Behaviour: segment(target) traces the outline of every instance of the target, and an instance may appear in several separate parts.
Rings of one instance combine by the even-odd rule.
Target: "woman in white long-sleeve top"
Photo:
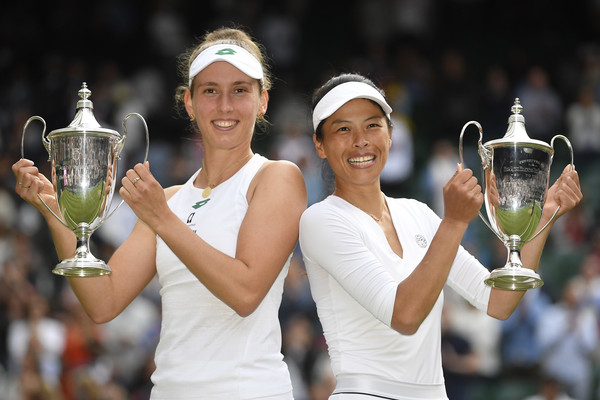
[[[380,188],[380,173],[386,161],[391,142],[390,107],[385,100],[384,93],[365,77],[353,74],[344,74],[331,79],[315,93],[313,104],[314,142],[318,155],[327,160],[335,175],[334,193],[305,211],[300,222],[300,244],[327,344],[337,385],[330,399],[447,399],[441,362],[440,342],[443,287],[447,284],[483,312],[500,319],[506,319],[517,306],[524,292],[492,289],[483,283],[490,272],[460,245],[469,222],[476,217],[483,201],[481,188],[470,170],[458,166],[455,174],[444,187],[445,214],[441,219],[424,204],[412,199],[386,197]],[[547,222],[560,203],[560,215],[575,207],[582,199],[577,173],[568,167],[549,191],[541,223]],[[549,229],[523,247],[522,259],[525,266],[536,269]]]

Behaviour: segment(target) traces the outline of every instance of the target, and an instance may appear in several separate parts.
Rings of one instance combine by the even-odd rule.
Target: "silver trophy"
[[[59,216],[38,196],[46,208],[60,221],[74,233],[77,239],[77,247],[73,257],[62,261],[51,271],[57,275],[81,277],[99,276],[108,274],[112,271],[105,262],[93,256],[89,249],[89,240],[92,233],[123,204],[123,200],[109,213],[115,186],[117,163],[126,140],[127,131],[126,122],[131,116],[136,116],[142,121],[146,134],[146,149],[144,162],[148,159],[149,137],[147,125],[143,117],[136,113],[130,113],[123,120],[123,136],[113,130],[101,127],[93,115],[93,104],[89,99],[91,92],[84,81],[78,93],[81,99],[77,103],[77,113],[68,127],[51,131],[46,137],[46,121],[37,115],[28,119],[23,128],[20,157],[24,158],[24,141],[26,129],[32,121],[38,120],[43,123],[42,139],[44,146],[48,152],[52,170],[51,176],[59,211]]]
[[[571,168],[573,168],[573,152],[570,142],[565,136],[557,135],[552,138],[550,145],[542,141],[530,139],[525,130],[525,120],[522,114],[523,109],[517,97],[511,109],[512,113],[508,120],[508,130],[503,138],[482,143],[483,134],[481,125],[475,121],[467,122],[462,129],[459,142],[459,161],[463,164],[463,136],[467,127],[472,124],[476,125],[479,131],[478,151],[481,158],[483,173],[484,202],[489,223],[484,217],[480,210],[479,215],[484,222],[498,237],[508,249],[508,259],[503,267],[493,270],[484,283],[494,288],[509,290],[525,290],[540,287],[544,282],[533,269],[523,267],[520,257],[520,251],[524,244],[533,239],[546,228],[556,216],[560,207],[554,212],[550,221],[538,230],[549,184],[550,169],[554,153],[554,141],[561,138],[567,145],[571,154]]]

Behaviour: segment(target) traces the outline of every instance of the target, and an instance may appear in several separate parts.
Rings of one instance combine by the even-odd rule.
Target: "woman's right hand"
[[[444,202],[444,219],[466,224],[468,225],[478,214],[483,202],[483,196],[482,189],[473,173],[471,169],[463,169],[461,164],[458,164],[457,170],[454,175],[443,188]]]
[[[40,173],[38,169],[31,160],[25,159],[21,159],[12,165],[12,169],[17,181],[15,188],[16,193],[23,199],[32,205],[43,214],[49,213],[47,209],[42,202],[40,198],[56,213],[58,210],[55,193],[53,185],[44,175]]]

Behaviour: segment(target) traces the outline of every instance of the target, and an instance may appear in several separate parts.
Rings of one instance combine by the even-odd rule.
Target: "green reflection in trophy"
[[[554,213],[550,221],[540,228],[539,227],[548,189],[550,170],[554,153],[554,141],[559,138],[566,143],[571,153],[571,165],[573,169],[573,152],[570,142],[565,136],[557,135],[552,138],[550,145],[540,140],[530,139],[525,130],[525,120],[522,114],[523,109],[517,97],[511,109],[512,113],[508,120],[508,130],[503,138],[482,143],[483,134],[481,125],[476,121],[470,121],[463,126],[460,136],[459,147],[460,162],[463,163],[463,136],[467,127],[475,124],[479,131],[478,149],[482,164],[483,176],[484,203],[487,215],[487,220],[480,211],[479,215],[488,227],[492,230],[508,249],[508,257],[505,265],[492,271],[485,281],[491,287],[508,290],[528,290],[543,285],[543,281],[535,271],[522,265],[520,251],[524,244],[533,239],[543,231],[557,215],[560,206]]]

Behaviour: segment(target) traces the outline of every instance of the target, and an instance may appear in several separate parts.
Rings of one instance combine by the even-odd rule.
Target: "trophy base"
[[[506,266],[492,271],[489,277],[485,280],[485,284],[494,288],[505,290],[520,291],[537,288],[543,285],[544,282],[536,272],[528,268],[510,266]]]
[[[110,267],[103,261],[92,257],[88,258],[73,258],[64,260],[57,265],[52,271],[54,274],[69,277],[91,277],[107,275],[111,273]]]

